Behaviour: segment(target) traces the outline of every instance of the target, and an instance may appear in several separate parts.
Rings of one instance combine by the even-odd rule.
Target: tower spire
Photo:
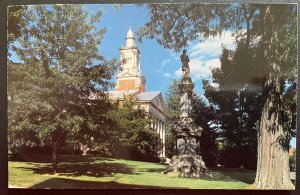
[[[135,41],[134,34],[131,28],[131,25],[129,25],[129,29],[126,36],[126,47],[134,47],[135,45]]]

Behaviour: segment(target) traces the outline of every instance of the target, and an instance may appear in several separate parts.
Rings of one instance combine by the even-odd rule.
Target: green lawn
[[[64,156],[59,156],[59,169],[57,174],[49,174],[51,171],[51,161],[50,157],[41,155],[31,155],[23,158],[23,162],[19,159],[13,159],[9,161],[9,184],[13,186],[32,188],[179,188],[202,189],[242,189],[249,188],[250,184],[253,183],[255,172],[251,171],[246,171],[223,169],[220,168],[211,170],[213,178],[203,179],[180,178],[173,174],[164,175],[160,172],[164,170],[166,166],[161,164],[117,159],[94,157]]]

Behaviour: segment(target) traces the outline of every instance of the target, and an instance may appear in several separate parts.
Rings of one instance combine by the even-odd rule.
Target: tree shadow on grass
[[[127,174],[133,174],[134,172],[133,168],[130,167],[124,164],[118,163],[112,163],[102,162],[98,163],[88,162],[80,162],[76,163],[59,163],[57,172],[59,175],[66,176],[92,176],[96,177],[111,176],[118,173]],[[45,164],[41,165],[39,164],[35,164],[34,167],[29,167],[23,168],[21,169],[26,169],[32,171],[37,174],[48,174],[52,172],[52,169],[51,164]]]
[[[160,173],[166,169],[164,168],[143,168],[138,171],[140,172],[147,172],[150,173],[148,172],[155,173]]]
[[[86,181],[70,179],[62,178],[52,178],[39,183],[34,185],[28,188],[42,189],[44,188],[59,189],[63,189],[61,188],[68,189],[156,189],[167,189],[167,188],[156,186],[135,185],[133,184],[124,184],[113,181],[107,182]]]
[[[221,181],[232,182],[236,181],[243,182],[249,184],[253,184],[255,179],[255,173],[254,171],[244,170],[235,170],[229,169],[218,168],[210,170],[213,176],[214,177],[208,178],[204,178],[202,179],[213,181]]]
[[[25,162],[25,160],[18,154],[8,154],[8,161],[17,162]]]
[[[51,155],[31,154],[9,154],[8,157],[9,161],[19,162],[23,162],[42,163],[52,163],[52,157]],[[96,160],[100,160],[113,161],[113,160],[108,158],[102,157],[96,157],[84,156],[64,155],[58,155],[57,158],[58,162],[68,162],[72,163],[81,162],[93,162]]]

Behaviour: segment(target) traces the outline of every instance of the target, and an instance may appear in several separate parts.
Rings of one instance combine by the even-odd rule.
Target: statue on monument
[[[188,55],[186,53],[186,49],[184,49],[182,55],[180,56],[182,64],[183,77],[189,77],[190,73],[190,71],[189,64],[188,64],[190,61]]]

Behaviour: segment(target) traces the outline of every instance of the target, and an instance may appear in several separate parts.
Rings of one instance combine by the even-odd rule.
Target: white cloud
[[[162,70],[157,70],[156,72],[167,78],[169,78],[173,75],[167,72],[163,72]]]
[[[189,48],[189,56],[192,58],[196,57],[199,58],[210,58],[219,57],[220,53],[221,55],[222,44],[228,48],[229,49],[234,49],[235,47],[234,42],[235,38],[236,37],[232,36],[232,33],[228,31],[222,34],[222,36],[210,37],[209,37],[198,43],[194,45]]]
[[[163,73],[163,76],[167,78],[171,77],[171,74],[169,73]]]
[[[206,65],[207,66],[211,69],[215,68],[219,68],[221,64],[220,61],[220,59],[218,58],[214,58],[207,60],[204,62]]]
[[[191,59],[189,63],[190,69],[190,74],[193,80],[199,80],[202,78],[207,78],[211,76],[211,69],[214,68],[220,67],[220,62],[218,58],[211,59],[206,61],[204,60],[193,58],[195,59]],[[182,76],[182,72],[181,67],[174,72],[174,77],[178,79],[179,78]]]
[[[215,88],[218,88],[220,86],[218,85],[220,84],[211,82],[210,85]]]
[[[161,68],[162,68],[168,64],[171,60],[172,59],[167,59],[163,60],[161,64]]]
[[[189,64],[190,66],[190,72],[191,76],[194,80],[198,80],[204,77],[207,77],[211,75],[210,67],[209,67],[210,65],[199,59],[191,59]]]
[[[175,51],[169,50],[169,53],[170,57],[171,57],[175,60],[177,61],[180,60],[180,56],[179,58],[180,55],[179,54],[174,52]]]
[[[190,66],[191,77],[205,76],[209,74],[210,74],[210,71],[208,67],[207,69],[207,65],[203,63],[204,62],[198,59],[192,59],[189,64]]]
[[[179,79],[181,76],[182,78],[183,73],[181,69],[182,68],[180,68],[176,70],[174,74],[174,78]]]

